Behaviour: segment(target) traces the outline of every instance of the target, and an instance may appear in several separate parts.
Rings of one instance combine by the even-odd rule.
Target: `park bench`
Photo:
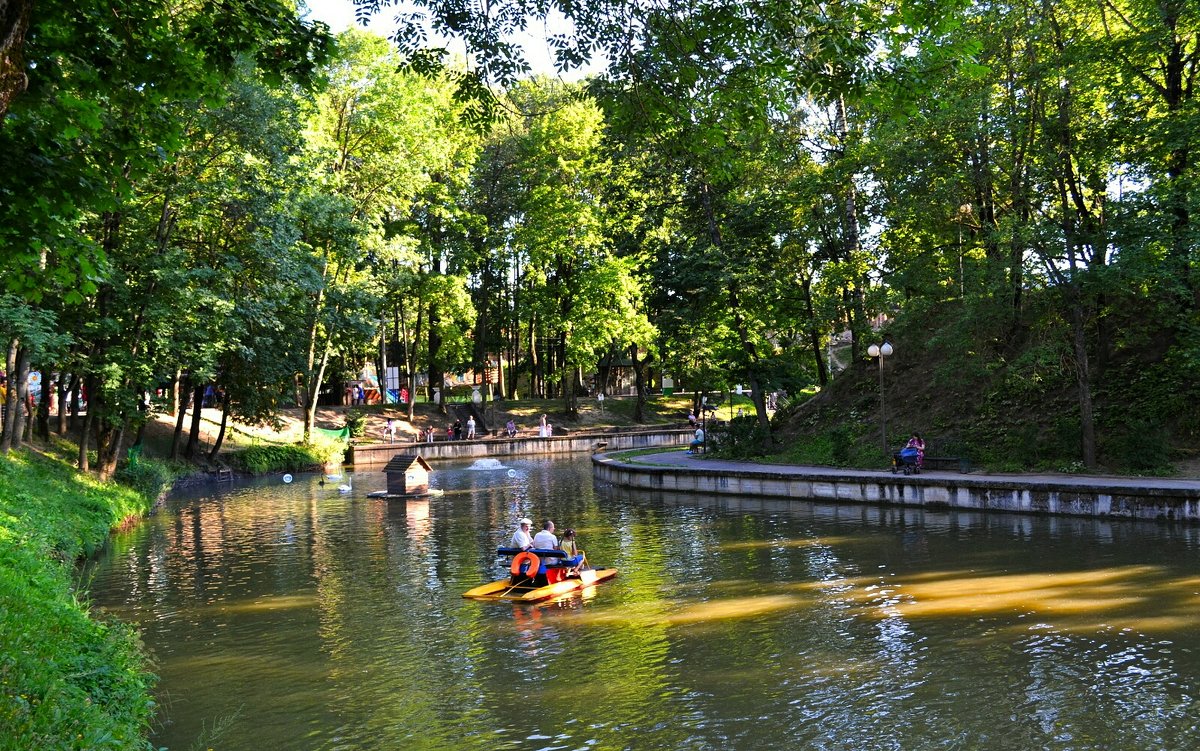
[[[927,445],[925,454],[923,458],[923,468],[927,470],[937,470],[954,471],[965,473],[970,471],[970,462],[968,458],[959,456],[954,456],[947,454],[935,454],[930,451],[930,447]]]

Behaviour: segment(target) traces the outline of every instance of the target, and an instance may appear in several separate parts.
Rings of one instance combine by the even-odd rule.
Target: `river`
[[[358,473],[346,494],[318,476],[278,477],[179,494],[139,527],[115,534],[106,550],[81,571],[94,606],[138,625],[159,673],[160,725],[152,740],[171,749],[778,749],[1182,749],[1200,746],[1200,529],[1140,522],[982,514],[769,500],[663,496],[594,487],[588,460],[506,460],[500,469],[437,463],[431,478],[446,494],[423,502],[367,499],[386,485],[383,473]],[[592,563],[620,568],[619,577],[574,597],[539,607],[465,601],[461,592],[502,574],[494,553],[521,515],[574,528]]]

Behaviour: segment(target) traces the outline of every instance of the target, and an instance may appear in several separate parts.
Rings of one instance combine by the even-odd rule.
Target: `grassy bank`
[[[110,530],[127,519],[145,514],[154,500],[149,495],[115,484],[99,484],[65,463],[36,453],[21,451],[0,460],[0,749],[123,749],[149,747],[145,739],[155,709],[150,693],[152,682],[134,629],[114,621],[93,619],[72,588],[72,563],[102,546]]]

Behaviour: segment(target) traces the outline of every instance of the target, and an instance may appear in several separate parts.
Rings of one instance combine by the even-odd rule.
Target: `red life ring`
[[[525,551],[518,554],[513,558],[510,570],[513,575],[519,576],[523,575],[531,579],[536,576],[540,568],[540,560],[538,556],[531,552]],[[521,567],[525,563],[529,563],[526,569],[523,573]]]

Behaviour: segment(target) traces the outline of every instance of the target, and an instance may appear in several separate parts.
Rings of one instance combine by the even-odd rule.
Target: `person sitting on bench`
[[[914,432],[906,444],[905,448],[917,449],[917,460],[916,465],[919,469],[923,467],[923,463],[925,448],[925,443],[919,434]]]

